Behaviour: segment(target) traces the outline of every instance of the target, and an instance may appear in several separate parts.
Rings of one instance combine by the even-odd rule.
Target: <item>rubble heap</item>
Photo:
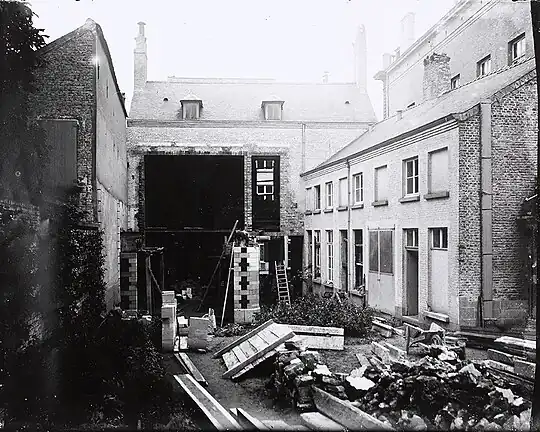
[[[463,361],[456,358],[449,362],[429,355],[415,362],[404,360],[395,361],[390,365],[370,361],[371,365],[353,370],[347,379],[345,389],[349,398],[355,406],[397,429],[429,430],[433,429],[448,430],[506,430],[514,428],[528,428],[531,403],[522,397],[518,397],[514,392],[520,391],[517,387],[510,388],[499,378],[491,374],[483,363]]]

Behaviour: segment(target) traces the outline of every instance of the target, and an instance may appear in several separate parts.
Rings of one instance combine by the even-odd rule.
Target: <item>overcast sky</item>
[[[456,0],[183,0],[31,0],[30,4],[37,15],[34,22],[38,28],[43,28],[51,41],[83,25],[87,18],[91,18],[101,25],[111,53],[120,89],[126,93],[128,109],[133,89],[133,50],[139,21],[145,21],[148,50],[148,80],[165,80],[168,76],[209,77],[274,78],[281,81],[321,81],[324,70],[330,72],[329,81],[351,83],[354,79],[354,58],[352,44],[358,24],[366,25],[368,61],[367,69],[368,90],[378,118],[382,118],[381,82],[373,80],[373,75],[382,67],[382,53],[392,52],[400,43],[400,20],[408,12],[416,12],[415,34],[418,38],[451,8]]]

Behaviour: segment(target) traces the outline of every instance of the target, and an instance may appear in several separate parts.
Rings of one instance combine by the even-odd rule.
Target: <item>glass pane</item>
[[[413,187],[413,178],[408,178],[407,181],[406,193],[412,193],[414,192]]]
[[[393,231],[379,231],[380,239],[380,272],[393,274],[393,241],[392,243],[393,235]]]
[[[442,243],[441,247],[444,248],[448,248],[448,232],[447,228],[443,228],[442,231]]]
[[[414,175],[418,175],[418,159],[415,159],[414,162]]]
[[[379,252],[378,235],[378,231],[370,231],[369,234],[369,270],[378,272],[379,268],[378,267],[378,258]]]
[[[410,161],[406,163],[407,173],[407,177],[412,177],[413,175],[413,163],[414,162]]]
[[[435,248],[440,248],[440,230],[438,229],[433,229],[432,232],[432,247]]]
[[[417,175],[414,179],[414,193],[417,193],[419,189],[419,179]]]

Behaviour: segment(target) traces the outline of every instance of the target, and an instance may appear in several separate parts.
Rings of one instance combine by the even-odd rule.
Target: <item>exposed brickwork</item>
[[[526,268],[527,270],[526,249],[528,239],[526,234],[519,230],[516,220],[524,199],[534,194],[534,184],[537,173],[537,135],[538,121],[536,79],[532,79],[517,88],[492,105],[493,126],[492,130],[493,178],[493,263],[494,299],[518,300],[527,298]]]
[[[445,54],[441,54],[433,53],[424,59],[423,97],[424,100],[428,100],[437,97],[450,89],[450,69],[449,64],[450,58]]]
[[[481,230],[480,189],[481,185],[480,168],[480,116],[477,108],[472,112],[470,117],[461,123],[459,129],[459,183],[459,275],[460,317],[460,325],[476,326],[476,304],[481,291]],[[462,313],[464,307],[473,308]]]

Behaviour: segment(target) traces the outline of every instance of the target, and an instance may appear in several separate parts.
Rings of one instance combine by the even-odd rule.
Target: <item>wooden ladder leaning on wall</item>
[[[285,302],[290,305],[290,297],[287,273],[284,263],[275,262],[276,276],[278,296],[278,300],[281,302]]]

